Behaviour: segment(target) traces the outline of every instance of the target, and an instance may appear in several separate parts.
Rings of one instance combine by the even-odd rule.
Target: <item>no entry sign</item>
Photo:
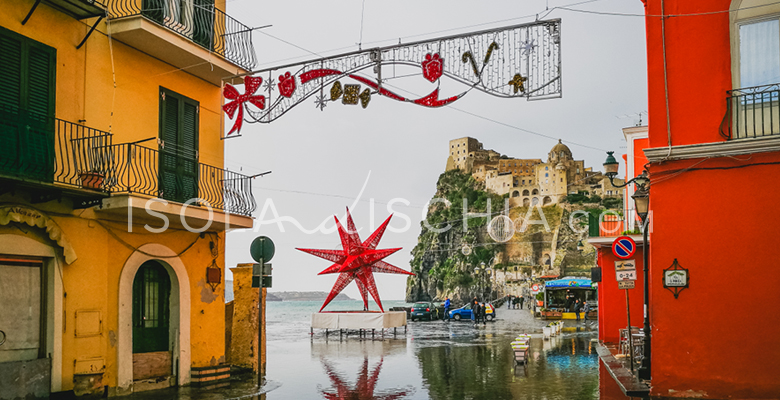
[[[615,239],[612,246],[612,250],[614,255],[620,259],[628,259],[632,257],[635,253],[636,249],[636,244],[633,239],[627,236],[622,236]]]

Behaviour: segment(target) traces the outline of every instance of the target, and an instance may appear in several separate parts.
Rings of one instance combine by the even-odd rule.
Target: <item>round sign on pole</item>
[[[275,253],[275,248],[274,244],[270,238],[263,236],[259,236],[253,240],[250,246],[250,253],[252,257],[256,262],[261,263],[269,262],[273,257]]]
[[[637,247],[635,241],[631,238],[627,236],[620,236],[614,240],[612,247],[612,251],[615,256],[620,259],[628,259],[634,256]]]
[[[532,291],[534,292],[538,292],[539,290],[539,285],[537,284],[533,284],[532,287]]]

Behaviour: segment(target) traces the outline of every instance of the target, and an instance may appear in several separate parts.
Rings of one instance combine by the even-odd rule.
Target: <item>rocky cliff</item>
[[[492,213],[500,212],[504,206],[504,197],[488,193],[481,189],[481,185],[469,175],[457,170],[451,170],[442,174],[437,183],[437,189],[426,219],[421,225],[422,230],[412,254],[411,267],[416,276],[408,277],[406,298],[408,302],[442,299],[447,296],[461,302],[473,296],[478,282],[474,279],[474,267],[484,262],[489,265],[503,249],[503,245],[495,243],[487,234],[486,228],[489,218],[468,215],[488,212],[488,202]],[[485,292],[489,292],[491,288],[482,286]],[[467,216],[464,222],[464,206]]]
[[[458,170],[452,170],[440,175],[434,199],[446,199],[448,203],[438,200],[430,207],[427,222],[423,221],[417,245],[412,252],[411,270],[418,275],[407,279],[406,302],[440,300],[448,296],[459,304],[476,295],[482,298],[496,298],[503,295],[515,285],[513,292],[521,294],[529,278],[545,276],[589,276],[591,267],[595,266],[595,249],[587,243],[588,214],[599,214],[603,208],[597,204],[560,204],[526,207],[520,206],[511,199],[484,192],[482,184]],[[467,203],[467,216],[474,213],[486,213],[488,198],[493,216],[508,209],[508,216],[514,223],[514,233],[506,243],[495,243],[487,233],[488,217],[468,218],[464,229],[464,198]],[[475,268],[483,263],[494,268],[493,274],[475,273]],[[574,211],[582,211],[579,218],[571,218]],[[580,242],[584,249],[577,249]]]

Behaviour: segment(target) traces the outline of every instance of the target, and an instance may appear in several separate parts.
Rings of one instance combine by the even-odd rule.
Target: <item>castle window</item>
[[[547,173],[545,173],[545,177],[549,177],[549,174]]]
[[[550,168],[547,166],[545,166],[545,170],[548,170]]]

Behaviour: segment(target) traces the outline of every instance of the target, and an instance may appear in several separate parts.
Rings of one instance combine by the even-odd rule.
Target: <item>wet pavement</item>
[[[309,335],[310,314],[319,304],[283,303],[270,304],[268,312],[268,381],[260,391],[251,379],[231,382],[228,387],[211,390],[185,388],[135,394],[125,398],[138,400],[165,399],[202,400],[257,398],[262,399],[499,399],[599,399],[599,373],[594,330],[583,322],[566,321],[563,335],[543,341],[541,330],[548,322],[533,318],[528,310],[498,309],[498,320],[475,326],[470,321],[450,322],[439,321],[410,323],[406,336],[400,328],[397,336],[390,335],[361,338],[354,334],[339,340],[339,335],[332,332],[326,338],[324,331]],[[530,333],[532,338],[528,365],[515,365],[510,343],[518,333]]]

